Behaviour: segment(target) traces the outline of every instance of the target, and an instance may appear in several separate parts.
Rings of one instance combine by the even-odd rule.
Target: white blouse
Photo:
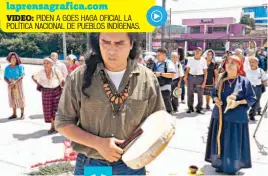
[[[37,80],[38,83],[45,88],[54,88],[58,87],[63,80],[64,80],[62,74],[60,72],[56,71],[53,70],[52,73],[53,74],[51,79],[48,79],[47,77],[44,69],[43,69],[32,76],[35,78],[33,79]]]

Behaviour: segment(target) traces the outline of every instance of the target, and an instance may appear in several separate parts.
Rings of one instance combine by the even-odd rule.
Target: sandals
[[[20,118],[21,120],[25,119],[25,115],[23,114],[22,113]]]
[[[17,118],[17,115],[13,115],[7,118],[9,119],[10,120]]]
[[[57,132],[54,128],[50,128],[52,129],[48,130],[48,134],[57,133]]]

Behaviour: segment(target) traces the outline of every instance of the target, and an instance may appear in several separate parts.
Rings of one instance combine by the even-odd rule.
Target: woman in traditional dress
[[[71,54],[72,55],[68,55],[67,58],[68,63],[67,66],[68,74],[69,74],[73,71],[78,67],[80,66],[75,62],[77,61],[77,57],[75,55]]]
[[[208,73],[207,77],[206,86],[204,90],[204,95],[206,95],[206,109],[210,110],[208,109],[210,109],[209,103],[210,105],[210,93],[215,84],[215,83],[218,78],[218,73],[217,64],[215,62],[215,54],[213,50],[207,50],[204,54],[204,56],[206,59],[208,67]]]
[[[205,161],[210,162],[215,169],[216,167],[216,172],[223,172],[229,174],[235,174],[242,168],[252,168],[251,159],[247,111],[255,102],[256,100],[252,87],[249,81],[244,77],[245,73],[240,59],[236,56],[231,56],[226,61],[224,65],[226,72],[220,75],[216,86],[212,91],[212,97],[216,104],[214,107],[210,124],[206,150]],[[226,108],[228,103],[228,108]]]
[[[22,64],[21,66],[21,61],[19,57],[16,52],[12,52],[7,56],[7,60],[10,64],[5,69],[4,74],[4,78],[8,85],[8,89],[9,105],[13,110],[13,114],[7,119],[12,119],[17,118],[16,108],[20,108],[21,110],[21,114],[20,118],[24,120],[24,115],[25,99],[23,89],[23,85],[22,80],[24,76],[24,68]]]
[[[249,44],[249,48],[247,48],[247,56],[256,56],[257,50],[257,45],[255,41],[250,41]]]
[[[48,130],[48,134],[55,132],[54,123],[56,113],[58,106],[58,105],[62,91],[62,87],[64,83],[64,79],[61,73],[53,67],[53,60],[50,58],[44,58],[44,69],[43,69],[37,73],[32,76],[33,81],[38,85],[38,89],[42,92],[42,101],[44,117],[46,123],[51,123],[51,127],[49,131]]]

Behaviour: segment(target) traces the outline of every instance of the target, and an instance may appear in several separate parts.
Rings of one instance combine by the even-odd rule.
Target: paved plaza
[[[63,143],[64,139],[60,134],[46,135],[51,124],[45,124],[42,114],[41,93],[36,90],[36,86],[31,79],[32,74],[40,70],[43,66],[25,65],[26,76],[23,81],[26,99],[26,106],[25,110],[26,116],[26,120],[14,120],[10,121],[6,118],[11,115],[12,111],[8,105],[7,86],[3,78],[0,81],[0,127],[1,131],[0,138],[0,167],[2,176],[9,176],[22,175],[30,171],[30,166],[37,163],[62,158],[64,153],[64,147]],[[154,161],[147,167],[150,175],[158,175],[162,176],[169,175],[175,175],[182,176],[187,175],[189,165],[195,165],[202,169],[205,175],[216,175],[210,164],[204,161],[206,143],[209,123],[211,115],[211,111],[206,111],[204,115],[199,115],[195,113],[189,114],[186,113],[186,104],[180,104],[179,111],[176,115],[177,119],[176,123],[177,127],[176,133],[166,150]],[[258,123],[250,122],[251,148],[251,153],[253,165],[252,169],[245,169],[240,171],[247,176],[265,175],[268,168],[268,118],[264,118],[258,131],[256,139],[252,137]],[[263,107],[268,98],[268,90],[262,98],[261,103]],[[2,63],[2,68],[6,67]],[[261,116],[257,116],[258,121]]]

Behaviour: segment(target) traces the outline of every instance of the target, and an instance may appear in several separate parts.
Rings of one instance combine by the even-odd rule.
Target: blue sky
[[[207,9],[215,8],[228,7],[246,6],[259,5],[266,3],[267,3],[267,0],[220,0],[222,1],[216,0],[179,0],[175,1],[171,0],[166,0],[167,2],[166,9],[179,10],[177,11],[186,10]],[[177,24],[177,25],[181,24],[181,19],[196,18],[207,18],[228,17],[232,17],[236,18],[236,22],[239,22],[242,10],[241,8],[236,8],[238,9],[234,9],[228,10],[228,9],[220,11],[206,12],[185,13],[178,15],[172,15],[172,24]],[[162,0],[156,0],[157,5],[162,5]]]

